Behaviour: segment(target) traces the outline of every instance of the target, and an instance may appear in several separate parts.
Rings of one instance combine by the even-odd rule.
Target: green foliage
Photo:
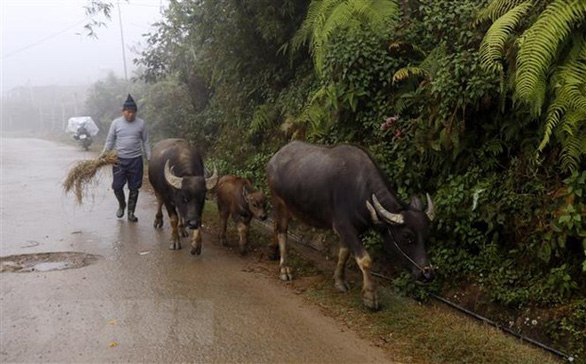
[[[435,78],[431,85],[432,94],[436,95],[440,98],[439,113],[439,118],[449,121],[457,118],[457,114],[460,110],[464,113],[467,108],[472,108],[480,103],[482,97],[494,91],[496,87],[496,78],[489,73],[483,71],[480,65],[480,58],[478,52],[474,51],[463,51],[458,53],[448,54],[440,60]]]
[[[252,119],[250,125],[250,132],[253,133],[269,129],[277,121],[280,116],[274,105],[264,104],[257,107],[253,114]]]
[[[421,77],[427,79],[429,79],[431,76],[430,72],[424,67],[418,67],[411,66],[405,67],[400,69],[394,74],[392,79],[393,83],[396,83],[407,79],[411,77]]]
[[[369,134],[380,126],[380,120],[386,112],[387,96],[392,86],[391,79],[399,64],[397,59],[393,57],[387,48],[383,37],[364,27],[352,33],[330,39],[319,80],[319,86],[312,90],[301,112],[293,118],[292,123],[305,129],[304,135],[307,140],[329,144],[356,139],[360,139],[359,135]],[[373,111],[379,114],[375,117],[371,116]],[[382,106],[384,110],[377,110]]]
[[[532,5],[530,2],[524,2],[510,10],[505,14],[496,20],[488,30],[485,35],[480,46],[480,53],[481,65],[485,68],[499,73],[503,71],[502,58],[505,51],[505,45],[515,27],[519,24],[522,19],[527,13]]]
[[[96,121],[101,125],[102,133],[107,134],[110,122],[116,118],[121,116],[122,105],[128,94],[132,94],[139,106],[141,114],[143,102],[142,98],[144,85],[141,83],[132,83],[119,78],[110,72],[107,77],[94,83],[87,92],[86,103],[86,112]]]
[[[586,355],[586,300],[580,300],[568,306],[566,310],[568,314],[564,316],[559,320],[554,320],[555,323],[548,333],[556,342],[563,345],[566,342],[568,342],[568,338],[573,338],[566,350],[577,358],[581,358],[584,359],[584,355]]]
[[[406,295],[415,299],[418,301],[422,301],[424,302],[429,300],[432,294],[438,294],[440,290],[437,281],[427,285],[423,285],[418,283],[414,281],[412,275],[406,272],[402,272],[400,275],[393,280],[393,285],[396,290],[400,293]]]
[[[317,72],[321,73],[329,44],[333,35],[339,36],[352,34],[366,27],[374,33],[386,33],[389,29],[391,23],[397,18],[399,10],[396,1],[390,0],[313,0],[309,6],[306,18],[292,41],[293,51],[297,50],[303,45],[309,43],[311,52],[314,58]]]
[[[443,0],[438,0],[427,2],[421,2],[418,10],[418,14],[421,18],[420,24],[417,24],[414,30],[414,35],[421,37],[417,43],[425,49],[432,49],[441,44],[447,45],[448,51],[475,48],[482,37],[481,33],[475,32],[471,26],[476,20],[478,7],[483,5],[487,1],[471,1],[461,0],[457,1]]]
[[[541,14],[533,26],[526,31],[521,42],[517,62],[517,83],[516,92],[519,99],[531,105],[535,115],[539,115],[545,99],[546,83],[546,76],[554,60],[558,54],[560,45],[567,40],[572,31],[578,28],[586,19],[586,3],[579,0],[554,0]]]
[[[414,58],[409,66],[396,74],[397,78],[413,67],[424,70],[427,76],[422,82],[409,84],[404,82],[398,83],[399,89],[395,106],[397,111],[419,124],[415,136],[415,140],[419,148],[424,150],[445,169],[467,164],[469,161],[464,162],[464,158],[470,158],[470,144],[478,145],[476,130],[483,127],[476,115],[481,112],[483,118],[488,116],[484,110],[489,107],[491,95],[499,88],[499,77],[492,72],[480,67],[481,62],[479,54],[476,48],[481,38],[481,34],[473,30],[470,25],[476,18],[477,3],[469,1],[435,1],[419,5],[418,14],[421,18],[421,22],[414,26],[413,33],[419,36],[418,44],[424,45],[423,52],[428,55],[422,60],[418,60],[420,52],[412,54]],[[432,152],[450,152],[447,160]]]
[[[555,95],[554,101],[549,106],[545,123],[543,139],[537,149],[542,152],[549,143],[554,130],[557,130],[556,136],[563,146],[561,161],[562,168],[569,170],[574,170],[579,166],[582,156],[586,154],[586,40],[584,36],[574,37],[574,45],[566,64],[558,69],[551,78]]]
[[[193,118],[194,112],[194,108],[187,87],[170,78],[151,85],[147,88],[144,99],[144,108],[140,113],[148,122],[153,141],[159,140],[173,136],[182,136],[187,135],[190,131],[190,122]]]
[[[478,13],[477,20],[478,23],[488,20],[495,22],[500,18],[511,11],[513,8],[518,7],[522,4],[527,3],[527,0],[492,0],[490,4],[483,9]]]
[[[519,170],[512,169],[505,175],[487,175],[477,168],[465,174],[451,177],[436,194],[435,201],[438,218],[434,240],[440,239],[443,243],[434,246],[432,255],[436,264],[442,268],[442,275],[449,277],[475,278],[493,300],[510,306],[521,306],[531,302],[546,304],[563,302],[574,294],[583,280],[580,276],[579,266],[586,258],[584,253],[572,259],[566,259],[571,251],[577,250],[576,244],[572,247],[567,244],[573,240],[579,240],[583,245],[584,225],[580,216],[585,214],[584,205],[573,198],[573,192],[566,192],[553,201],[542,185],[530,180],[519,184]],[[555,219],[550,225],[540,211],[545,206],[558,206],[560,212],[554,214]],[[584,187],[580,176],[567,180],[567,189],[581,194]],[[518,243],[514,245],[503,244],[502,240],[517,235]],[[535,230],[534,226],[544,226]],[[567,201],[574,201],[569,206]]]
[[[513,82],[515,90],[515,98],[527,107],[533,118],[539,119],[547,106],[545,119],[542,125],[543,135],[537,152],[541,153],[550,144],[554,135],[556,143],[552,146],[560,145],[559,162],[562,169],[572,171],[577,170],[586,151],[586,140],[584,106],[586,98],[586,86],[584,67],[586,42],[583,35],[586,16],[586,3],[578,0],[557,0],[547,1],[544,8],[534,2],[519,3],[512,0],[495,0],[480,13],[480,20],[491,19],[494,23],[486,34],[481,47],[483,67],[502,72],[501,59],[507,55],[504,45],[518,23],[523,21],[521,15],[529,14],[529,21],[525,20],[528,27],[516,41],[518,50],[515,61],[511,60],[511,71],[509,77]]]
[[[581,172],[575,172],[569,177],[563,181],[564,185],[556,194],[558,202],[555,206],[558,209],[553,212],[553,220],[549,228],[544,237],[544,246],[547,251],[543,254],[544,260],[548,261],[553,253],[561,257],[560,249],[565,249],[568,241],[577,240],[576,245],[580,245],[583,250],[583,254],[581,258],[582,271],[586,273],[586,205],[584,197],[586,194],[586,171]]]

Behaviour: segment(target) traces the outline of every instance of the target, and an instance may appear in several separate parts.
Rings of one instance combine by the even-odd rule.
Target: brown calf
[[[265,207],[266,201],[263,191],[255,191],[253,187],[252,182],[248,179],[230,175],[226,175],[220,178],[216,187],[217,202],[220,218],[221,225],[220,240],[223,245],[227,245],[226,232],[228,216],[231,216],[236,224],[239,236],[239,244],[241,254],[246,254],[248,250],[248,233],[251,219],[254,217],[261,220],[265,220],[267,216]]]

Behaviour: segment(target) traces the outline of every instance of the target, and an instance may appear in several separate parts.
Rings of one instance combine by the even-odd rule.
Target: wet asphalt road
[[[302,363],[360,363],[389,361],[385,354],[312,306],[275,279],[246,270],[247,261],[221,248],[214,238],[204,233],[202,256],[196,257],[189,254],[189,243],[186,238],[180,251],[168,251],[169,228],[167,215],[163,230],[154,230],[152,226],[156,206],[154,196],[143,191],[139,198],[137,212],[139,223],[133,224],[115,217],[116,201],[108,187],[111,181],[109,168],[82,206],[76,206],[73,196],[62,193],[61,182],[75,160],[95,158],[96,152],[84,152],[79,148],[36,139],[16,139],[2,138],[1,143],[1,233],[0,256],[57,252],[75,252],[99,255],[97,262],[75,269],[20,273],[0,272],[1,304],[0,362],[127,362]]]

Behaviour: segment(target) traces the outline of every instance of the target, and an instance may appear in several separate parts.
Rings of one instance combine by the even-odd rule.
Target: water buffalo
[[[421,281],[431,281],[434,277],[434,270],[427,257],[424,244],[429,233],[429,223],[435,217],[432,199],[427,195],[428,206],[424,213],[420,199],[414,197],[409,205],[403,204],[391,190],[387,181],[370,155],[364,150],[356,146],[342,145],[331,148],[294,141],[283,147],[272,157],[267,166],[267,175],[272,197],[274,220],[274,248],[280,252],[280,276],[283,281],[293,279],[287,262],[286,247],[288,221],[292,216],[309,225],[314,227],[334,230],[341,239],[337,266],[333,277],[335,286],[339,290],[345,292],[349,288],[345,278],[345,265],[351,252],[363,274],[363,302],[368,307],[378,310],[379,306],[375,283],[370,274],[372,260],[358,237],[370,227],[376,227],[383,239],[383,245],[388,253],[395,252],[403,257],[405,266],[410,267],[415,278]]]
[[[191,245],[191,254],[201,254],[201,236],[200,229],[203,209],[207,190],[211,189],[216,185],[218,178],[217,172],[214,168],[214,174],[208,178],[204,178],[204,164],[200,153],[196,147],[189,144],[185,139],[165,139],[154,146],[149,164],[149,180],[154,189],[158,203],[158,208],[154,222],[154,228],[161,228],[163,224],[162,204],[164,204],[168,213],[172,228],[170,249],[174,250],[181,249],[179,233],[184,237],[188,236],[185,225],[190,229],[194,230]]]
[[[246,254],[248,250],[248,233],[251,219],[254,217],[261,220],[265,220],[267,216],[265,207],[266,201],[263,191],[255,191],[251,181],[248,179],[230,175],[226,175],[220,178],[216,187],[216,194],[221,226],[220,239],[223,245],[227,245],[226,234],[227,220],[230,215],[237,225],[239,237],[240,254]]]

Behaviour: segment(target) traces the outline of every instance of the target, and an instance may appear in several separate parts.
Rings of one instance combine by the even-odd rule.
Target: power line
[[[4,59],[12,56],[40,44],[61,34],[66,32],[84,22],[88,21],[89,18],[85,18],[66,28],[56,33],[52,34],[33,43],[19,49],[8,54],[2,56],[0,59]]]

